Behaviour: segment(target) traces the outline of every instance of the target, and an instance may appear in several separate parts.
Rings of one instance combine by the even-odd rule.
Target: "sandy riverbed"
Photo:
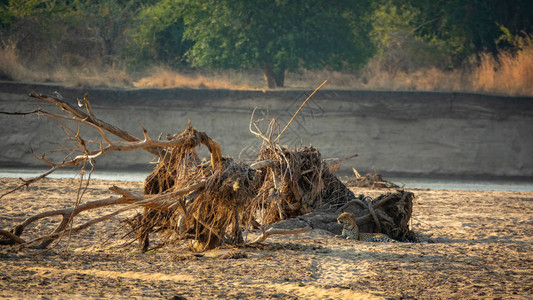
[[[341,240],[322,230],[317,230],[294,236],[275,236],[256,246],[222,248],[199,254],[171,248],[144,254],[137,252],[135,244],[124,246],[132,238],[123,236],[128,232],[120,223],[122,215],[70,237],[64,237],[59,244],[45,251],[27,250],[12,252],[10,247],[0,247],[0,298],[128,298],[203,299],[221,298],[242,299],[372,299],[376,298],[395,299],[411,298],[422,299],[529,299],[533,293],[533,192],[411,190],[416,194],[412,227],[421,237],[422,243],[369,243]],[[40,212],[72,206],[76,200],[78,181],[71,179],[45,179],[24,190],[0,198],[0,229],[9,229],[29,216]],[[107,188],[113,184],[137,192],[141,192],[142,183],[93,180],[83,201],[99,199],[114,195]],[[24,238],[53,229],[56,220],[44,220],[32,228]],[[78,222],[93,218],[111,209],[103,209],[79,215]],[[16,186],[17,179],[0,178],[1,190]],[[363,189],[354,192],[375,196],[387,191]]]

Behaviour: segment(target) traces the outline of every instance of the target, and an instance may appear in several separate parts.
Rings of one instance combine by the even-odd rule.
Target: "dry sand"
[[[405,299],[531,299],[533,294],[533,192],[523,192],[412,190],[416,195],[412,227],[421,237],[422,243],[368,243],[338,239],[325,231],[317,230],[294,236],[273,236],[260,245],[245,247],[225,247],[199,254],[171,248],[144,254],[137,252],[135,243],[124,247],[131,238],[123,236],[128,232],[119,222],[125,214],[64,239],[46,251],[26,250],[12,252],[9,247],[0,247],[0,298],[125,298],[204,299],[220,298],[243,299]],[[0,228],[9,229],[29,216],[44,211],[72,206],[75,202],[78,181],[69,179],[46,179],[33,185],[27,190],[17,192],[0,199]],[[140,193],[142,183],[93,180],[83,201],[98,199],[113,195],[107,188],[113,184]],[[53,229],[55,220],[44,220],[32,228],[25,237],[30,238],[32,234]],[[87,220],[111,209],[104,209],[80,215],[76,221]],[[0,184],[2,190],[15,186],[18,180],[2,178]],[[385,190],[355,190],[375,197]],[[252,239],[256,232],[247,237]]]

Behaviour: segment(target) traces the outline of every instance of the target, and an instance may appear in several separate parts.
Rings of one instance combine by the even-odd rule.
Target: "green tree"
[[[184,27],[182,15],[183,11],[183,3],[178,0],[164,0],[151,5],[142,7],[137,13],[133,26],[128,29],[128,34],[133,42],[127,51],[130,57],[131,61],[135,64],[150,62],[155,62],[164,63],[176,66],[181,65],[185,63],[185,53],[189,50],[192,45],[191,41],[183,40]]]
[[[408,1],[398,1],[396,5],[407,5],[411,8],[419,11],[417,19],[413,20],[417,35],[430,42],[440,42],[447,45],[454,60],[454,66],[459,65],[473,54],[488,51],[495,54],[501,48],[512,47],[510,43],[505,43],[506,39],[501,38],[507,31],[513,36],[523,33],[533,33],[533,0],[510,0],[506,1],[496,0],[410,0]]]
[[[270,88],[283,87],[285,71],[304,67],[309,69],[322,68],[344,69],[362,67],[375,50],[369,36],[370,23],[365,17],[371,10],[371,1],[361,1],[339,0],[335,1],[319,0],[264,0],[250,1],[228,0],[208,0],[204,1],[184,0],[184,9],[185,37],[195,43],[187,54],[193,66],[228,68],[261,68],[264,72],[266,85]]]
[[[420,18],[420,11],[416,8],[404,3],[400,3],[395,0],[381,0],[375,2],[372,17],[372,30],[370,34],[377,47],[376,55],[372,58],[372,63],[376,65],[382,70],[394,75],[398,72],[410,72],[429,67],[437,67],[441,69],[449,68],[451,64],[448,47],[445,43],[439,40],[427,40],[415,34],[419,26],[417,22]]]
[[[0,14],[1,32],[4,42],[14,45],[21,57],[32,62],[32,65],[40,65],[49,69],[62,64],[68,66],[101,63],[114,63],[119,56],[125,43],[123,31],[130,25],[133,13],[143,1],[135,0],[95,0],[91,1],[73,0],[9,0],[0,3]]]

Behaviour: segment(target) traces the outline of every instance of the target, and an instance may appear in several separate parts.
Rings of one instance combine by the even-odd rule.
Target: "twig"
[[[40,112],[40,109],[36,109],[36,110],[29,112],[10,112],[0,111],[0,114],[11,115],[21,115],[23,116],[38,113]]]
[[[261,131],[258,127],[256,123],[259,121],[254,121],[254,116],[257,109],[257,106],[253,111],[251,117],[249,125],[249,131],[253,134],[265,141],[265,142],[270,143],[271,141],[263,135]],[[254,131],[252,128],[252,124],[256,129],[258,131]]]
[[[21,178],[19,178],[23,183],[16,187],[8,191],[1,195],[0,194],[0,199],[7,195],[12,193],[24,187],[28,187],[31,184],[35,182],[44,178],[56,170],[58,168],[55,166],[54,165],[51,169],[44,173],[36,177],[32,178],[28,180],[25,180]]]
[[[251,168],[256,170],[268,167],[271,167],[276,164],[280,162],[277,161],[269,160],[265,160],[263,161],[259,161],[251,164],[250,167]]]
[[[274,141],[275,144],[283,134],[286,131],[297,115],[303,107],[319,89],[323,87],[327,82],[327,80],[325,80],[322,84],[313,91],[301,105],[299,108],[288,123],[282,131],[276,138]]]

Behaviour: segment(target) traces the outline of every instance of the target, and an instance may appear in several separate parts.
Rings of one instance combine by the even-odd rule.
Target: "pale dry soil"
[[[202,253],[189,252],[182,247],[167,248],[142,255],[136,249],[136,243],[126,245],[131,239],[126,228],[120,223],[130,212],[63,239],[46,251],[26,250],[13,252],[13,247],[0,246],[0,298],[64,299],[68,298],[163,299],[375,299],[531,299],[533,294],[533,192],[412,190],[416,194],[412,227],[420,235],[421,243],[368,243],[340,239],[322,230],[291,236],[274,236],[259,245],[243,247],[225,247]],[[0,199],[0,228],[9,229],[29,216],[44,211],[69,207],[76,203],[78,181],[71,179],[45,179],[23,190]],[[82,201],[96,200],[114,195],[107,188],[114,184],[140,194],[142,182],[116,182],[93,180]],[[28,240],[37,234],[52,231],[58,219],[46,219],[34,226],[22,237]],[[81,222],[112,211],[113,207],[81,214],[75,222]],[[0,180],[1,190],[16,187],[17,179],[4,179]],[[388,191],[364,189],[354,192],[375,196]],[[250,233],[248,239],[255,237],[258,233]]]

